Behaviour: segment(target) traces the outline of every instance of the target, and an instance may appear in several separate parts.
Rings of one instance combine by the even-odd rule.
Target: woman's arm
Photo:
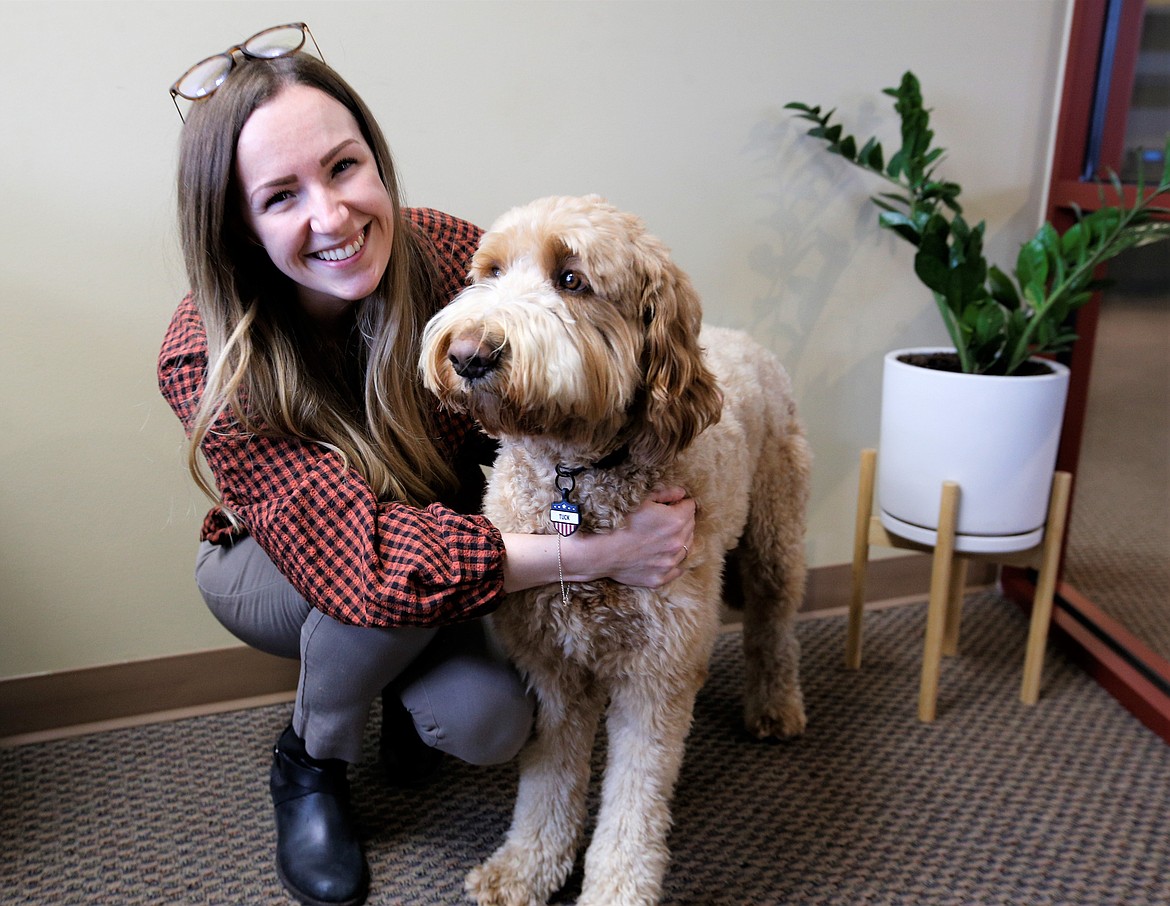
[[[659,489],[636,509],[622,528],[606,534],[576,533],[563,539],[558,535],[532,535],[504,533],[505,556],[503,566],[505,591],[512,592],[559,581],[589,581],[607,577],[625,585],[658,587],[682,576],[682,564],[693,542],[695,503],[682,488]]]

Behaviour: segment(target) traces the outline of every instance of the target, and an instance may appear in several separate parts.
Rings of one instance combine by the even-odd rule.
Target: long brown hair
[[[201,469],[197,449],[226,413],[235,417],[245,432],[303,439],[335,451],[370,484],[377,496],[419,505],[433,501],[454,483],[453,473],[431,438],[428,398],[416,375],[420,331],[439,304],[434,266],[419,237],[402,215],[401,195],[387,143],[364,102],[331,68],[309,55],[300,53],[272,60],[251,60],[239,66],[213,96],[195,103],[183,129],[178,172],[178,208],[181,240],[191,289],[208,337],[207,382],[191,429],[188,466],[198,485],[216,501],[220,497]],[[389,265],[375,292],[355,305],[355,322],[348,352],[331,347],[298,322],[293,283],[276,269],[263,248],[250,239],[243,222],[235,173],[236,144],[242,127],[253,111],[294,83],[317,88],[346,107],[357,121],[393,203],[395,226]]]

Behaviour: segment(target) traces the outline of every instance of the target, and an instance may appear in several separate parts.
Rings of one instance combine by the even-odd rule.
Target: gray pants
[[[301,667],[292,725],[314,758],[338,758],[354,764],[359,759],[371,702],[388,686],[401,698],[425,743],[473,764],[498,764],[515,757],[530,733],[535,708],[518,674],[492,642],[481,620],[439,628],[368,628],[341,623],[313,608],[299,595],[252,538],[246,537],[228,548],[202,543],[197,557],[196,582],[212,613],[230,632],[251,646],[274,655],[300,659]]]

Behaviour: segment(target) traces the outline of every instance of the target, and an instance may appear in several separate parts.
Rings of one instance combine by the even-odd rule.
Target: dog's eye
[[[493,278],[497,278],[501,276],[503,272],[502,268],[497,265],[493,265],[489,270],[489,276]]]
[[[573,270],[566,270],[561,272],[557,280],[557,287],[571,293],[582,293],[587,292],[590,288],[588,282],[582,274]]]

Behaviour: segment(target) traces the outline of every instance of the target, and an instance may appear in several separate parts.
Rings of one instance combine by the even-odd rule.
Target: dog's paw
[[[748,731],[758,739],[785,739],[801,735],[805,730],[807,721],[802,701],[798,698],[780,706],[770,705],[760,708],[753,708],[749,705],[745,712],[745,724]]]
[[[543,906],[543,900],[538,899],[530,885],[523,880],[506,859],[498,854],[470,871],[465,881],[465,892],[480,906]]]

